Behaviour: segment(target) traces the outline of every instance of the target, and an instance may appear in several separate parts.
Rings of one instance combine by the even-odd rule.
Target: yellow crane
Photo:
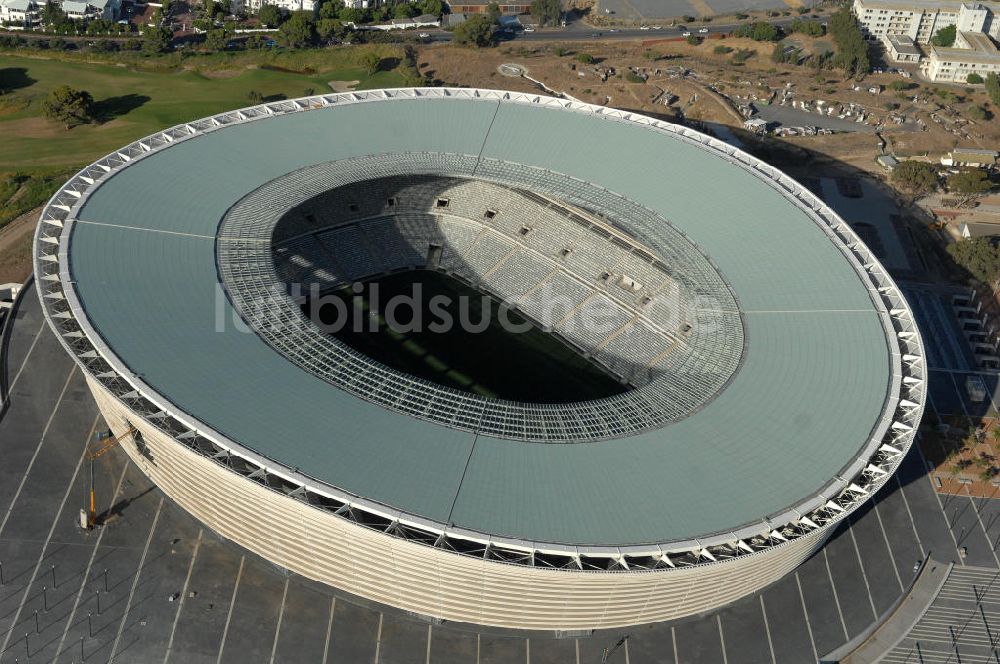
[[[94,462],[127,438],[137,432],[136,427],[131,427],[119,436],[114,436],[110,429],[105,437],[98,434],[94,437],[99,441],[103,441],[103,444],[95,450],[88,450],[87,456],[90,462],[90,477],[89,508],[86,518],[86,528],[93,528],[96,524],[96,503],[94,473]]]

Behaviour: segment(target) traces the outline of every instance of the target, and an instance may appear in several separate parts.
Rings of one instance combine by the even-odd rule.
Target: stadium
[[[44,208],[34,244],[35,279],[48,322],[83,371],[104,417],[131,459],[165,494],[213,530],[279,566],[362,597],[436,619],[524,629],[590,630],[681,618],[721,606],[778,580],[820,548],[834,529],[887,482],[913,440],[925,398],[924,352],[911,312],[890,276],[847,224],[809,190],[774,168],[716,138],[641,115],[552,97],[490,90],[434,88],[365,91],[278,101],[220,114],[151,135],[102,158],[73,177]],[[376,301],[374,285],[398,295],[416,285],[456,298],[479,296],[478,314],[505,313],[530,332],[511,334],[357,333],[391,316]],[[354,312],[353,324],[331,332],[314,305],[321,300],[329,310]]]

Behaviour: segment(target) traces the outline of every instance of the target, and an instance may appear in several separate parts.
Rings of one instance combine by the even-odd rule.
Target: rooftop
[[[897,53],[909,55],[921,55],[921,52],[911,37],[904,35],[897,35],[893,34],[886,37]]]
[[[984,157],[996,160],[1000,152],[995,150],[982,148],[954,148],[950,154],[957,156],[969,156]]]
[[[892,9],[906,11],[943,11],[957,14],[963,6],[969,7],[969,3],[958,0],[862,0],[863,8],[882,9]],[[987,1],[975,3],[976,6],[984,7],[995,13],[1000,12],[1000,2]]]
[[[952,47],[947,48],[930,45],[931,59],[960,62],[970,62],[988,64],[1000,64],[1000,51],[989,36],[982,33],[964,32],[958,32],[959,37],[955,42],[968,44],[967,48]]]
[[[132,161],[93,189],[71,223],[71,277],[88,321],[123,367],[208,432],[338,489],[422,518],[489,535],[576,545],[618,545],[683,541],[754,524],[818,497],[838,476],[851,477],[883,437],[898,387],[898,347],[883,325],[888,315],[837,236],[804,205],[767,178],[769,167],[750,167],[694,139],[637,117],[535,96],[376,98],[358,95],[328,106],[230,124],[180,139]],[[219,224],[235,202],[295,171],[391,154],[414,169],[477,178],[570,198],[595,186],[645,210],[707,255],[738,301],[746,336],[741,367],[716,397],[681,419],[642,431],[572,444],[545,444],[453,427],[406,415],[339,388],[277,352],[260,336],[216,321],[240,318],[218,283]],[[612,221],[630,233],[643,231],[630,217],[620,216]],[[216,163],[215,178],[205,179],[200,166]],[[559,178],[532,180],[530,173],[551,173]]]

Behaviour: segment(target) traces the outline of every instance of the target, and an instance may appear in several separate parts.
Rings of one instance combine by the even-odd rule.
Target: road
[[[646,29],[638,28],[619,29],[615,28],[600,28],[587,25],[580,21],[576,21],[563,28],[542,28],[530,32],[519,29],[512,34],[498,33],[501,42],[521,41],[542,42],[567,41],[582,41],[667,40],[671,39],[678,40],[685,38],[685,33],[689,33],[707,38],[716,35],[730,34],[745,22],[715,23],[669,26],[651,20]],[[430,42],[451,42],[453,33],[443,30],[427,30]],[[786,29],[797,17],[783,17],[768,19],[771,24]],[[703,28],[707,32],[700,32]]]

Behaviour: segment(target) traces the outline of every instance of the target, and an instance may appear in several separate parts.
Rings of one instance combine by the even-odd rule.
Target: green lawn
[[[82,166],[126,143],[172,125],[249,104],[248,92],[255,89],[267,98],[272,96],[299,97],[312,88],[317,94],[331,91],[329,81],[361,81],[357,88],[402,86],[404,78],[392,58],[396,53],[380,47],[392,69],[369,76],[356,63],[364,46],[294,53],[243,53],[163,59],[159,68],[155,59],[131,64],[158,69],[151,71],[111,64],[97,64],[71,60],[0,55],[0,88],[6,92],[0,98],[0,171],[49,170]],[[89,91],[106,117],[99,124],[80,126],[67,130],[41,116],[41,103],[51,90],[62,83]],[[260,63],[276,68],[258,68]]]

